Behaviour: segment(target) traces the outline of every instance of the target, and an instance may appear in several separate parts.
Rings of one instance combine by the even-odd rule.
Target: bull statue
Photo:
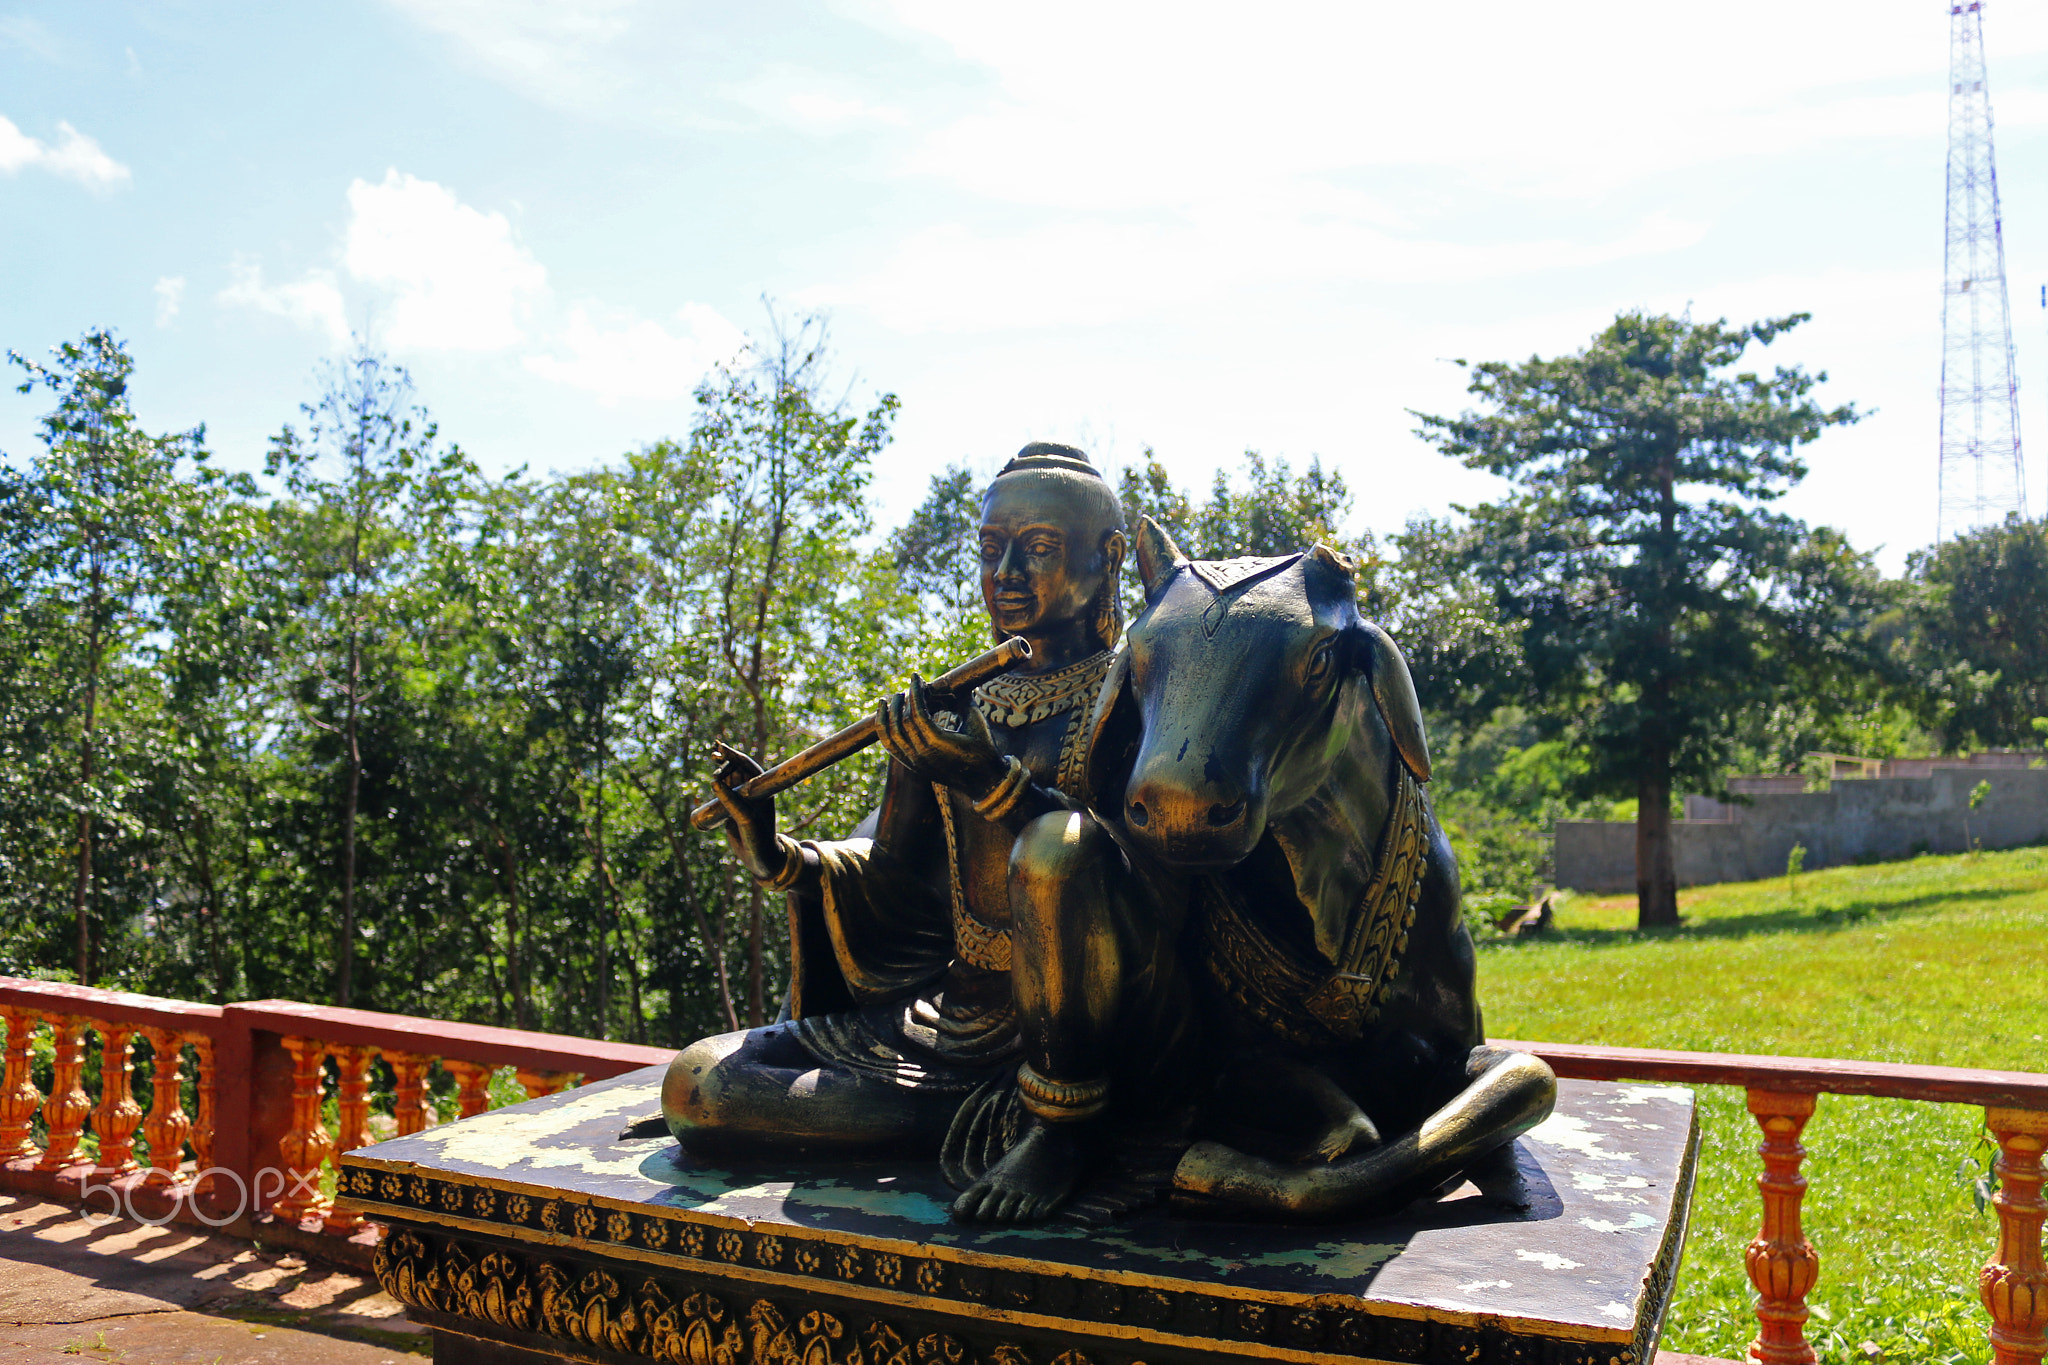
[[[1357,611],[1355,565],[1325,546],[1281,558],[1190,561],[1149,517],[1134,536],[1146,602],[1089,715],[1083,799],[1139,871],[1186,888],[1185,967],[1216,1052],[1203,1117],[1174,1171],[1170,1198],[1182,1211],[1227,1217],[1334,1222],[1384,1213],[1468,1176],[1496,1200],[1523,1203],[1510,1143],[1551,1114],[1557,1079],[1540,1058],[1487,1046],[1475,990],[1475,951],[1462,919],[1456,861],[1426,795],[1430,761],[1414,683],[1393,639]]]

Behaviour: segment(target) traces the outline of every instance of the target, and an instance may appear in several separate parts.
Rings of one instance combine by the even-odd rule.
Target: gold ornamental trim
[[[987,971],[1008,973],[1012,967],[1012,944],[1009,928],[989,925],[975,916],[967,903],[959,863],[959,844],[950,790],[944,784],[933,782],[932,789],[941,814],[947,851],[947,869],[951,903],[951,920],[955,956],[960,960]]]
[[[1096,1359],[1071,1341],[1080,1336],[1094,1352],[1150,1347],[1178,1348],[1203,1355],[1321,1365],[1337,1357],[1361,1365],[1394,1365],[1382,1357],[1347,1353],[1340,1357],[1272,1342],[1200,1337],[1136,1326],[968,1305],[938,1332],[877,1316],[856,1331],[860,1311],[874,1311],[867,1300],[851,1315],[834,1287],[805,1284],[775,1285],[776,1276],[750,1275],[743,1282],[705,1274],[706,1284],[635,1281],[609,1269],[588,1269],[490,1245],[468,1243],[438,1230],[405,1224],[381,1243],[373,1263],[381,1288],[437,1325],[488,1324],[524,1335],[544,1335],[601,1351],[710,1365],[912,1365],[1026,1365],[1044,1357],[1023,1344],[998,1339],[976,1350],[972,1339],[990,1337],[1006,1328],[1054,1336],[1070,1343],[1050,1356],[1049,1365],[1095,1365]],[[806,1296],[786,1305],[759,1298],[737,1313],[731,1300],[751,1292],[784,1288]],[[884,1306],[913,1311],[928,1322],[934,1306],[924,1295],[890,1294]],[[1612,1365],[1634,1365],[1634,1352],[1622,1345]],[[919,1338],[911,1350],[906,1332]]]
[[[938,1303],[923,1289],[882,1290],[712,1263],[687,1268],[681,1280],[638,1278],[630,1261],[605,1248],[467,1242],[447,1227],[401,1222],[390,1228],[374,1259],[380,1286],[411,1308],[530,1334],[543,1334],[629,1355],[746,1365],[748,1343],[725,1337],[728,1354],[676,1352],[678,1337],[660,1321],[688,1298],[708,1308],[725,1296],[779,1293],[796,1299],[781,1306],[762,1299],[782,1323],[874,1312],[873,1327],[905,1328],[879,1315],[893,1308],[928,1322],[940,1315],[950,1334],[985,1338],[1008,1329],[1070,1342],[1048,1365],[1093,1365],[1076,1341],[1095,1351],[1167,1348],[1197,1355],[1307,1365],[1394,1365],[1384,1354],[1338,1344],[1314,1348],[1274,1340],[1274,1329],[1287,1321],[1257,1304],[1240,1308],[1240,1324],[1254,1336],[1192,1335],[1180,1330],[950,1300]],[[1427,1332],[1432,1325],[1474,1332],[1495,1331],[1511,1341],[1521,1320],[1489,1314],[1359,1311],[1356,1298],[1329,1295],[1307,1310]],[[1645,1332],[1565,1332],[1566,1323],[1532,1323],[1545,1329],[1536,1339],[1606,1353],[1573,1355],[1587,1365],[1640,1365]],[[779,1329],[753,1341],[757,1365],[854,1365],[861,1357],[786,1355],[776,1348]],[[995,1365],[1031,1365],[1037,1352],[997,1340],[979,1358]],[[1507,1343],[1499,1353],[1475,1342],[1457,1357],[1483,1365],[1495,1359],[1523,1361],[1527,1350]],[[705,1319],[715,1328],[725,1315],[685,1309],[684,1316]],[[949,1353],[941,1359],[965,1365],[965,1358]],[[898,1360],[894,1352],[883,1352],[884,1365]]]
[[[988,722],[1018,729],[1091,703],[1114,658],[1114,651],[1104,650],[1049,674],[1003,674],[978,687],[972,696],[976,708]]]
[[[1355,1038],[1366,1024],[1375,1020],[1407,945],[1417,908],[1428,851],[1427,815],[1421,786],[1403,763],[1395,762],[1398,789],[1372,882],[1361,899],[1361,911],[1353,918],[1338,968],[1304,1004],[1331,1031]]]
[[[1356,1040],[1376,1017],[1397,973],[1416,911],[1428,854],[1428,819],[1422,788],[1405,766],[1394,760],[1395,793],[1375,861],[1373,877],[1361,895],[1337,963],[1281,945],[1260,928],[1256,918],[1220,879],[1211,879],[1203,892],[1204,916],[1201,967],[1215,985],[1246,1014],[1288,1041],[1304,1046]]]

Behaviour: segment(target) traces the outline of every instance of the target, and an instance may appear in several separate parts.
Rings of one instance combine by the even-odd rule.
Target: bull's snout
[[[1125,819],[1133,834],[1162,858],[1179,866],[1230,866],[1247,855],[1261,833],[1256,817],[1260,806],[1244,784],[1189,780],[1176,773],[1136,774],[1126,790]]]

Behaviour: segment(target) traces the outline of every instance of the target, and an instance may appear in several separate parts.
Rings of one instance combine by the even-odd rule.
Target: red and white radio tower
[[[1946,239],[1937,539],[2001,520],[2010,512],[2026,513],[2015,372],[1981,19],[1981,0],[1951,3],[1951,83],[1947,172]]]

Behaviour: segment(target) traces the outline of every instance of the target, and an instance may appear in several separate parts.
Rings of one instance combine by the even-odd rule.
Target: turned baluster
[[[215,1062],[213,1039],[203,1034],[187,1034],[183,1039],[193,1046],[197,1061],[197,1113],[189,1133],[189,1139],[194,1155],[196,1168],[202,1174],[211,1169],[215,1131]]]
[[[410,1054],[386,1051],[383,1055],[392,1068],[394,1077],[394,1103],[393,1112],[396,1136],[404,1136],[419,1132],[432,1124],[433,1118],[426,1083],[426,1073],[432,1063],[430,1058]]]
[[[1986,1110],[1986,1124],[2001,1147],[1994,1168],[2000,1186],[1992,1201],[1999,1215],[2000,1235],[1996,1257],[1980,1274],[1980,1295],[1994,1322],[1989,1335],[1995,1365],[2039,1365],[2048,1349],[2048,1271],[2043,1267],[2042,1230],[2048,1207],[2042,1196],[2044,1146],[2048,1146],[2048,1112],[1992,1107]]]
[[[143,1112],[133,1096],[133,1071],[132,1052],[134,1029],[115,1024],[102,1024],[99,1029],[101,1040],[102,1072],[101,1078],[102,1098],[93,1115],[93,1128],[98,1137],[99,1155],[94,1169],[96,1175],[111,1176],[135,1170],[138,1166],[133,1154],[134,1136],[143,1121]]]
[[[488,1087],[494,1068],[478,1063],[444,1060],[442,1066],[457,1079],[459,1118],[468,1118],[485,1112],[489,1106]]]
[[[146,1028],[142,1031],[152,1050],[152,1102],[142,1129],[150,1147],[150,1175],[146,1178],[152,1183],[177,1183],[183,1160],[184,1145],[194,1126],[182,1107],[182,1037],[168,1029]]]
[[[535,1099],[555,1094],[565,1088],[574,1080],[577,1073],[523,1068],[516,1071],[516,1079],[525,1090],[529,1099]]]
[[[320,1173],[335,1145],[322,1120],[324,1045],[316,1040],[288,1036],[281,1041],[293,1059],[292,1128],[278,1141],[286,1185],[281,1196],[270,1208],[278,1219],[295,1223],[323,1210],[324,1201],[319,1188]]]
[[[361,1147],[367,1143],[369,1068],[376,1050],[366,1046],[335,1046],[328,1049],[337,1066],[337,1100],[339,1133],[333,1147],[335,1155]],[[329,1208],[323,1226],[328,1232],[346,1234],[361,1226],[364,1220],[360,1214],[337,1206]]]
[[[0,1080],[0,1160],[35,1154],[38,1150],[32,1139],[32,1119],[43,1098],[33,1083],[30,1048],[37,1017],[31,1012],[10,1008],[0,1008],[0,1020],[4,1020],[7,1028],[5,1053],[4,1080]]]
[[[1801,1207],[1807,1183],[1798,1170],[1807,1152],[1798,1140],[1815,1107],[1814,1094],[1749,1090],[1747,1107],[1762,1128],[1765,1139],[1759,1149],[1765,1169],[1758,1182],[1765,1212],[1760,1235],[1748,1245],[1745,1257],[1748,1273],[1759,1294],[1756,1310],[1760,1332],[1747,1351],[1747,1359],[1760,1365],[1814,1365],[1817,1356],[1803,1334],[1803,1325],[1809,1315],[1806,1300],[1818,1278],[1819,1257],[1801,1230]]]
[[[78,1154],[86,1121],[93,1107],[82,1085],[85,1056],[85,1020],[67,1016],[51,1016],[50,1021],[53,1031],[53,1086],[42,1107],[48,1136],[43,1155],[35,1168],[40,1171],[55,1171],[83,1160]]]

